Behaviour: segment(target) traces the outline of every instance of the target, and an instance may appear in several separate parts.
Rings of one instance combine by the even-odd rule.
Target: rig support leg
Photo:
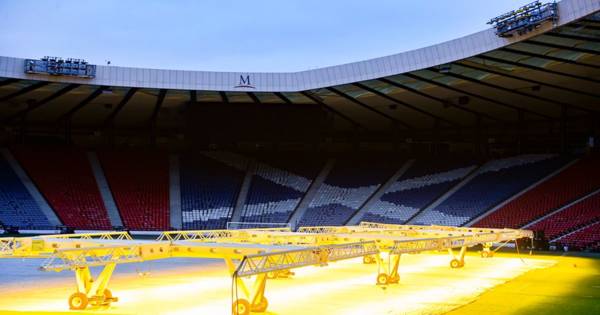
[[[387,263],[381,256],[377,256],[378,266],[377,285],[397,284],[400,280],[400,276],[398,271],[401,258],[401,254],[394,254],[390,253],[388,257]]]
[[[71,295],[68,301],[71,310],[84,310],[90,303],[94,306],[108,306],[113,302],[117,302],[118,298],[112,296],[111,291],[107,288],[110,279],[116,267],[116,263],[109,263],[103,269],[94,282],[94,280],[88,266],[75,269],[75,273],[77,285],[77,292]]]
[[[256,276],[255,277],[253,285],[251,289],[246,285],[245,281],[234,274],[235,270],[235,265],[231,259],[225,259],[231,273],[234,277],[237,288],[241,289],[243,297],[236,299],[232,306],[232,313],[235,315],[247,315],[251,312],[265,312],[268,307],[268,301],[265,295],[265,291],[267,279],[267,273],[263,273]]]
[[[453,251],[450,247],[448,250],[449,253],[452,258],[450,262],[450,267],[454,269],[461,268],[465,266],[464,257],[465,256],[467,247],[466,246],[462,246],[459,252],[458,258],[454,253]]]
[[[488,242],[488,243],[481,244],[484,246],[483,247],[481,254],[481,257],[484,258],[492,258],[494,254],[494,251],[491,250],[493,243]]]

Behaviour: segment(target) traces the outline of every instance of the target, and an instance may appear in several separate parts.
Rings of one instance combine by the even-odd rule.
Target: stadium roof
[[[564,0],[558,4],[560,17],[556,26],[549,23],[527,34],[511,38],[498,37],[491,29],[436,45],[398,54],[365,61],[293,73],[248,73],[164,70],[98,66],[96,77],[92,79],[24,73],[24,59],[0,56],[0,119],[3,125],[22,125],[25,120],[29,126],[55,126],[57,122],[67,121],[74,126],[93,130],[109,125],[120,128],[135,128],[149,124],[168,125],[167,118],[160,118],[165,108],[177,109],[195,103],[312,104],[331,112],[339,128],[381,131],[398,130],[429,130],[445,128],[466,128],[483,124],[506,126],[512,123],[546,121],[559,123],[569,117],[597,116],[600,106],[600,2],[591,0]]]

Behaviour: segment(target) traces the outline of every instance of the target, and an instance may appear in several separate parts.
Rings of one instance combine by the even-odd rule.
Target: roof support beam
[[[540,58],[554,61],[586,67],[597,69],[600,69],[600,66],[591,64],[583,63],[576,61],[563,58],[560,58],[542,54],[533,53],[516,49],[508,48],[501,48],[498,50],[531,57]]]
[[[543,86],[545,86],[577,94],[580,94],[592,97],[600,97],[600,94],[590,93],[573,89],[566,87],[544,82],[531,79],[525,78],[510,74],[507,72],[496,70],[490,69],[489,66],[479,64],[475,62],[467,60],[459,61],[457,62],[460,66],[472,69],[486,72],[509,78]],[[467,61],[471,62],[468,64],[464,63]],[[472,65],[474,62],[477,66]]]
[[[63,95],[76,88],[80,86],[79,84],[71,84],[43,99],[33,104],[27,108],[20,111],[4,119],[3,122],[6,123],[20,117],[24,117],[30,112]]]
[[[456,123],[436,115],[417,107],[417,106],[412,105],[374,89],[361,83],[354,83],[353,85],[364,90],[374,94],[385,99],[394,103],[395,104],[401,105],[437,120],[445,122],[453,126],[458,126],[458,124]]]
[[[108,88],[107,86],[101,86],[93,92],[87,97],[74,107],[59,117],[58,121],[65,119],[65,118],[70,119],[76,112],[82,108],[101,94],[104,90]]]
[[[222,91],[220,92],[219,93],[222,99],[222,102],[228,104],[229,102],[229,100],[225,92]]]
[[[412,129],[413,127],[409,124],[393,117],[364,103],[351,96],[336,89],[332,87],[326,89],[356,104],[368,110],[378,114],[390,120],[395,123],[399,124],[405,127],[406,128]]]
[[[365,128],[364,126],[341,112],[328,105],[317,97],[313,95],[312,95],[306,91],[301,91],[303,92],[299,92],[316,103],[322,106],[329,111],[339,116],[349,122],[356,127],[360,127]]]
[[[529,39],[522,42],[526,43],[530,43],[538,45],[542,45],[548,47],[573,51],[575,52],[591,54],[596,55],[600,54],[600,51],[585,48],[575,47],[546,42],[535,39]]]
[[[114,123],[114,120],[119,113],[135,94],[138,90],[138,88],[130,88],[127,93],[121,101],[117,106],[105,120],[103,124],[103,126],[107,126]]]
[[[465,81],[495,89],[509,93],[515,94],[520,96],[527,97],[540,101],[548,102],[549,103],[560,106],[565,106],[589,112],[593,112],[592,110],[584,108],[547,98],[533,95],[519,91],[507,88],[481,80],[477,80],[460,74],[450,72],[448,73],[444,73],[444,75],[460,79]],[[499,103],[505,104],[505,106],[526,113],[548,119],[554,119],[553,117],[540,113],[519,107],[511,105],[507,103],[495,101]],[[433,72],[438,70],[432,69]]]
[[[600,30],[600,26],[589,25],[584,23],[571,23],[567,25],[578,28],[582,28],[581,27],[592,30]]]
[[[161,89],[158,94],[157,97],[155,105],[151,116],[149,120],[149,124],[153,126],[156,124],[156,120],[161,107],[164,101],[167,91],[166,89]]]
[[[442,106],[447,106],[449,102],[446,100],[427,94],[416,89],[393,81],[385,78],[378,79],[386,83],[405,90],[417,95],[439,102]],[[452,104],[452,106],[460,110],[467,112],[476,116],[477,117],[481,115],[482,116],[494,121],[500,122],[504,122],[503,120],[494,117],[465,107],[457,104]],[[420,80],[426,82],[418,77],[407,74],[402,74],[416,80]],[[439,86],[444,87],[444,85],[439,84],[433,81],[432,80],[430,84]]]
[[[273,93],[287,104],[293,104],[293,102],[288,98],[280,92],[275,92]]]
[[[20,96],[45,86],[49,84],[49,82],[42,81],[44,82],[39,82],[28,86],[18,91],[12,93],[0,98],[0,102],[3,102],[8,101],[15,97]]]
[[[600,43],[600,39],[586,36],[576,35],[563,33],[553,32],[549,32],[542,35],[547,36],[559,38],[563,38],[582,41],[586,41],[596,43]]]
[[[487,56],[488,55],[478,55],[473,57],[496,62],[530,69],[534,70],[548,73],[561,76],[568,77],[575,79],[577,79],[594,83],[600,83],[598,80],[593,79],[589,78],[557,71],[544,68],[523,63],[518,61],[514,62],[499,58]]]
[[[19,79],[18,79],[10,78],[12,79],[8,79],[1,81],[0,82],[0,87],[3,86],[11,84],[19,81]]]
[[[254,103],[259,104],[261,104],[261,102],[259,98],[252,92],[247,92],[247,95],[252,99]]]

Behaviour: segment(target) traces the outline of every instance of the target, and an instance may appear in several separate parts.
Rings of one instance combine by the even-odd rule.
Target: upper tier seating
[[[418,218],[414,223],[429,225],[447,225],[460,226],[482,214],[493,207],[530,186],[564,165],[565,161],[560,158],[549,155],[524,155],[491,161],[481,167],[477,172],[476,176],[443,202]]]
[[[167,155],[154,152],[100,152],[98,156],[110,187],[116,204],[119,210],[124,226],[133,230],[166,230],[170,229],[169,206],[169,163]]]
[[[367,200],[377,189],[383,183],[394,174],[401,165],[401,162],[387,162],[383,160],[378,160],[376,164],[372,161],[347,159],[349,160],[338,160],[324,182],[319,188],[314,198],[298,223],[298,226],[333,225],[343,225]]]
[[[180,170],[182,218],[183,228],[188,230],[205,229],[226,229],[226,222],[230,220],[244,176],[244,171],[240,170],[208,157],[199,154],[197,155],[190,154],[181,157]],[[245,162],[241,161],[239,165],[245,169]]]
[[[600,159],[596,156],[588,156],[583,158],[563,171],[511,201],[496,211],[485,217],[474,225],[478,227],[495,227],[518,228],[523,226],[532,221],[592,192],[600,187]]]
[[[417,160],[398,180],[388,188],[378,201],[372,204],[367,213],[363,216],[362,221],[389,223],[392,224],[403,224],[421,209],[432,202],[467,175],[467,174],[476,167],[467,162],[422,160]]]
[[[94,230],[111,228],[111,224],[90,165],[85,152],[72,149],[19,148],[15,148],[13,153],[47,201],[57,214],[63,224],[73,228]]]
[[[571,249],[593,249],[595,250],[600,249],[600,221],[591,224],[582,229],[558,239],[557,243],[571,247]]]
[[[0,154],[0,223],[6,226],[14,226],[23,229],[47,229],[51,228],[50,224],[34,200],[4,157]]]
[[[242,221],[249,222],[258,222],[287,223],[292,213],[299,203],[304,194],[307,192],[313,180],[317,175],[322,163],[318,162],[313,159],[299,159],[287,158],[284,163],[281,161],[268,164],[264,163],[258,163],[256,167],[244,209],[242,215]],[[283,164],[284,169],[271,166],[272,165]]]
[[[543,231],[545,236],[549,240],[551,240],[596,221],[600,220],[600,192],[598,192],[593,195],[575,204],[549,216],[542,220],[526,228],[535,231]]]

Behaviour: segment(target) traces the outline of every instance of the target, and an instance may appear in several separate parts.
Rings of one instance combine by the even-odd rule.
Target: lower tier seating
[[[47,201],[54,210],[63,224],[71,228],[96,230],[101,229],[111,229],[111,224],[90,165],[85,152],[73,149],[62,149],[28,148],[20,147],[12,150],[13,153]]]
[[[0,225],[17,227],[21,229],[47,229],[51,228],[50,224],[34,200],[6,160],[0,154]]]
[[[596,155],[591,155],[583,158],[553,177],[508,203],[493,213],[485,217],[474,225],[478,227],[495,227],[518,228],[523,226],[530,222],[590,193],[600,188],[600,158]]]
[[[233,167],[203,155],[188,154],[181,157],[180,170],[182,216],[183,228],[188,230],[205,229],[226,229],[226,223],[230,220],[244,176],[244,172]]]
[[[535,231],[543,231],[546,238],[551,240],[575,230],[593,222],[600,220],[600,192],[598,192],[593,195],[542,220],[526,228]]]
[[[432,202],[457,183],[476,167],[470,163],[463,161],[447,161],[417,160],[396,182],[389,187],[379,200],[373,203],[361,220],[395,224],[403,224],[421,209]]]
[[[166,230],[170,229],[169,204],[169,164],[167,155],[154,152],[99,152],[98,156],[100,161],[125,227],[134,230]]]
[[[600,221],[598,221],[583,228],[573,233],[569,234],[564,237],[558,239],[555,243],[568,246],[572,249],[580,250],[587,249],[591,249],[596,250],[600,249]]]
[[[562,158],[549,155],[523,155],[508,158],[489,161],[482,166],[471,180],[434,208],[421,216],[414,222],[420,224],[449,225],[460,226],[484,213],[501,202],[520,192],[561,167],[565,162]]]
[[[402,165],[402,161],[388,162],[382,160],[375,164],[371,161],[347,159],[337,161],[335,165],[324,182],[319,188],[314,198],[310,203],[308,208],[298,223],[298,226],[327,225],[342,225],[351,218],[354,213],[358,210],[377,189],[381,185]]]

